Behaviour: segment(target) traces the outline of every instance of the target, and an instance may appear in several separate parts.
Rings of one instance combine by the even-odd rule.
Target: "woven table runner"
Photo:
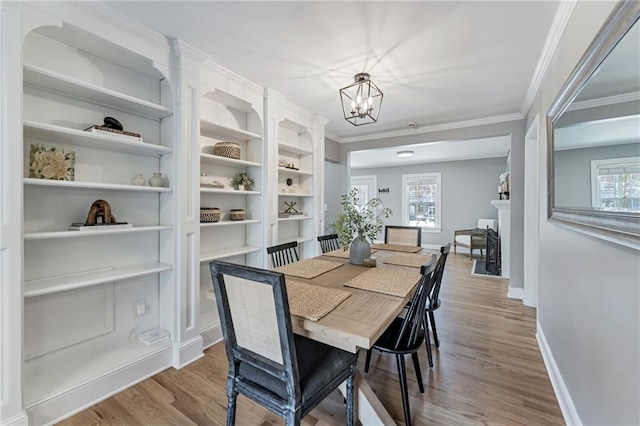
[[[345,286],[394,296],[403,297],[408,295],[422,276],[418,273],[399,270],[383,269],[374,268],[357,276],[344,284]]]
[[[431,260],[431,254],[427,255],[415,254],[397,254],[384,259],[383,263],[396,265],[413,267],[420,268],[424,264]]]
[[[423,247],[413,246],[408,246],[392,244],[372,244],[371,247],[377,249],[381,250],[394,251],[411,253],[415,253],[420,251]]]
[[[323,256],[327,256],[343,258],[348,258],[350,257],[349,250],[343,250],[342,248],[335,250],[323,254]],[[376,250],[371,250],[371,254],[372,253],[376,252]]]
[[[343,265],[343,263],[316,259],[304,259],[302,260],[276,268],[275,271],[281,272],[287,275],[310,279],[329,271],[339,267]]]
[[[349,297],[351,296],[351,292],[343,290],[323,287],[301,282],[288,280],[286,283],[288,299],[291,314],[297,316],[305,318],[313,321],[317,321],[328,314]]]

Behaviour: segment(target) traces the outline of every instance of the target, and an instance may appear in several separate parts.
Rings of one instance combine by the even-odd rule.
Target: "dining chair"
[[[411,424],[405,363],[405,355],[410,354],[412,358],[420,393],[425,393],[419,364],[418,351],[425,338],[425,328],[423,307],[426,303],[427,299],[434,282],[434,274],[440,261],[435,254],[432,254],[430,260],[421,267],[421,277],[417,288],[411,299],[411,303],[408,307],[404,318],[396,318],[375,343],[372,348],[380,351],[395,354],[399,377],[405,422],[405,426],[410,426]],[[365,374],[369,369],[372,349],[368,349],[366,354],[365,367]]]
[[[319,241],[321,248],[323,254],[331,251],[339,249],[339,238],[337,234],[330,234],[326,235],[318,236],[317,239]]]
[[[298,245],[297,241],[281,244],[269,247],[267,247],[267,252],[270,256],[272,263],[272,267],[278,267],[286,265],[294,262],[299,261],[299,258],[297,250]]]
[[[418,226],[385,226],[385,244],[390,244],[412,246],[421,246],[422,228]]]
[[[448,243],[440,248],[440,255],[438,263],[434,272],[434,284],[431,290],[428,294],[425,306],[425,328],[426,332],[425,339],[425,343],[427,351],[429,367],[433,367],[433,360],[429,332],[429,322],[435,345],[439,349],[439,341],[436,328],[434,312],[441,306],[441,300],[439,299],[439,295],[446,263],[447,257],[450,251],[451,243]]]
[[[237,394],[241,394],[285,419],[286,426],[299,425],[302,418],[346,380],[346,397],[347,425],[352,426],[354,421],[354,383],[357,355],[293,333],[284,274],[275,272],[216,260],[209,263],[229,366],[226,390],[228,400],[227,407],[227,426],[235,424]]]

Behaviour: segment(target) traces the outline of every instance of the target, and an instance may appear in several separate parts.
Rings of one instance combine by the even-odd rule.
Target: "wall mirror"
[[[548,147],[549,218],[553,221],[560,221],[579,231],[640,250],[640,21],[640,1],[624,1],[616,6],[552,104],[547,117]]]

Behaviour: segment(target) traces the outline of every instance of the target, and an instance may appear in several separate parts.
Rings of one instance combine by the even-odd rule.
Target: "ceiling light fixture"
[[[399,151],[397,152],[397,156],[401,158],[411,157],[414,155],[414,151],[408,150],[402,150],[404,151]]]
[[[344,118],[353,125],[356,126],[377,122],[383,97],[383,94],[377,86],[371,81],[369,73],[359,73],[354,76],[355,82],[350,85],[340,89],[340,93]]]

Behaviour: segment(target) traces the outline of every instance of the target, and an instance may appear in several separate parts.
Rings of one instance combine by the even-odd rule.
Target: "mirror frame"
[[[629,247],[640,250],[640,214],[635,213],[599,211],[582,208],[554,207],[554,164],[553,123],[569,105],[602,62],[640,17],[640,1],[620,1],[615,7],[574,69],[551,105],[547,114],[547,148],[548,220],[565,225],[579,232]]]

